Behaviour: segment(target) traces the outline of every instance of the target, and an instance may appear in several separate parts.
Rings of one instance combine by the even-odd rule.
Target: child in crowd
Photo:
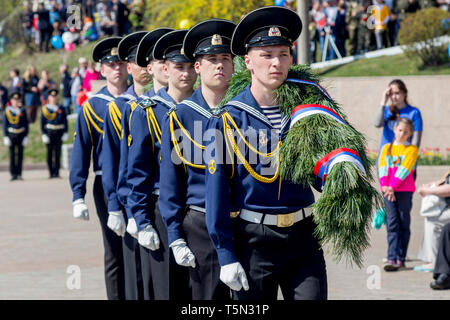
[[[410,237],[410,213],[412,206],[412,197],[415,190],[415,185],[413,174],[418,156],[418,148],[407,141],[413,132],[413,123],[409,118],[399,118],[394,128],[395,137],[393,142],[388,144],[384,145],[380,153],[379,162],[379,178],[380,184],[384,197],[387,216],[388,260],[384,267],[384,271],[396,271],[402,267],[403,269]]]

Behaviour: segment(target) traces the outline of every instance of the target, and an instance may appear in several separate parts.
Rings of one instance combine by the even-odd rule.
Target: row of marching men
[[[6,147],[9,147],[9,166],[11,177],[10,181],[19,180],[23,180],[22,175],[24,148],[28,143],[29,124],[26,111],[22,104],[21,92],[14,91],[9,94],[9,104],[5,109],[3,121],[3,142]],[[46,146],[47,152],[47,162],[49,173],[49,178],[59,178],[60,163],[62,143],[68,139],[68,127],[66,111],[63,106],[58,104],[58,89],[51,89],[48,93],[48,103],[42,106],[41,124],[42,140]]]
[[[301,20],[293,11],[280,7],[266,7],[250,12],[237,26],[231,21],[216,19],[204,21],[187,30],[158,29],[133,33],[123,38],[112,37],[102,40],[93,48],[92,59],[101,64],[101,72],[107,84],[86,102],[78,115],[70,171],[70,182],[73,193],[73,214],[76,218],[89,220],[88,208],[85,202],[86,186],[91,161],[95,175],[93,187],[94,201],[103,234],[106,289],[108,299],[150,299],[193,300],[263,299],[276,299],[279,285],[286,298],[326,298],[326,276],[323,255],[317,242],[312,236],[313,224],[309,211],[305,210],[314,200],[311,189],[283,182],[283,195],[278,196],[279,182],[258,181],[240,164],[232,165],[234,174],[230,175],[230,167],[210,159],[194,160],[194,155],[206,151],[205,143],[196,131],[204,132],[209,128],[223,128],[219,107],[226,94],[234,70],[233,55],[243,55],[252,74],[252,89],[248,86],[234,99],[236,107],[228,112],[242,128],[261,128],[265,130],[283,130],[279,108],[267,110],[271,123],[260,106],[272,106],[260,99],[262,92],[272,92],[284,82],[292,57],[291,46],[302,30]],[[293,224],[277,226],[275,213],[292,213]],[[271,59],[275,61],[274,71],[262,65]],[[230,212],[241,211],[240,219],[234,219]],[[127,87],[127,74],[133,77],[133,85]],[[181,132],[183,145],[179,143],[175,132]],[[198,76],[202,85],[193,91]],[[261,214],[267,215],[265,221],[256,221]],[[235,239],[234,227],[242,237]],[[151,79],[152,88],[144,92]],[[300,247],[296,240],[304,241]],[[269,266],[267,272],[260,269]]]

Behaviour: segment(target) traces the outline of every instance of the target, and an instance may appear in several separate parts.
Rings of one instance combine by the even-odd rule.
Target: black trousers
[[[59,176],[60,164],[61,153],[62,141],[61,139],[63,134],[63,130],[49,130],[47,135],[51,141],[47,144],[47,162],[49,173],[51,177]]]
[[[169,300],[182,301],[191,300],[192,296],[189,284],[189,272],[186,267],[178,265],[175,260],[172,251],[169,247],[167,229],[160,214],[157,196],[153,196],[154,199],[152,208],[149,210],[153,228],[157,231],[160,241],[160,245],[159,249],[154,251],[150,250],[141,250],[141,260],[149,259],[143,263],[143,267],[147,262],[150,266],[153,291],[154,300]],[[144,256],[145,252],[148,255]]]
[[[123,262],[122,238],[112,231],[107,225],[108,215],[107,204],[107,200],[103,189],[101,176],[96,174],[94,182],[93,195],[97,213],[100,223],[102,232],[104,249],[104,267],[106,291],[108,300],[121,300],[125,299],[124,260]]]
[[[150,257],[150,250],[144,247],[139,245],[141,268],[143,287],[143,300],[155,300],[154,293],[153,282],[152,277]]]
[[[223,283],[220,279],[220,266],[218,260],[217,253],[211,241],[206,227],[205,214],[196,210],[188,209],[182,225],[183,230],[186,236],[188,246],[196,257],[196,268],[188,267],[190,278],[190,282],[192,289],[192,300],[208,300],[231,301],[231,292],[228,286]]]
[[[436,259],[433,277],[434,279],[438,278],[440,274],[446,274],[450,276],[450,223],[447,223],[443,228],[441,233],[438,251]]]
[[[249,284],[249,290],[233,291],[233,298],[237,300],[277,300],[278,285],[282,292],[284,300],[327,300],[327,283],[326,268],[322,250],[317,240],[313,235],[315,225],[311,216],[289,227],[283,228],[248,222],[239,218],[235,218],[235,245],[239,261],[245,270]]]
[[[139,246],[137,240],[131,236],[127,231],[122,239],[123,258],[124,260],[125,292],[125,300],[143,300],[144,298],[143,284],[141,270],[141,266]]]
[[[25,137],[23,133],[19,134],[11,134],[10,132],[9,137],[11,141],[10,152],[10,170],[11,176],[15,178],[15,177],[23,175],[22,174],[23,152],[22,140],[23,142],[24,137]]]

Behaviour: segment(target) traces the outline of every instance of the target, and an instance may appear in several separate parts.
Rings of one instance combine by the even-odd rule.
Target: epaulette
[[[150,98],[145,98],[141,100],[138,104],[138,106],[142,108],[143,109],[145,109],[154,105],[156,105],[155,101],[154,101]]]

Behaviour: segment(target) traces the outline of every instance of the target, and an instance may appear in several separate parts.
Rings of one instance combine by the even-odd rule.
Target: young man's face
[[[194,63],[188,62],[180,62],[166,61],[163,67],[168,74],[169,78],[169,86],[173,86],[179,90],[183,91],[192,89],[192,88],[195,83],[196,79],[196,73],[194,67]]]
[[[102,63],[101,68],[101,73],[104,78],[110,83],[114,85],[120,85],[127,81],[128,74],[127,71],[127,67],[126,62],[120,61],[116,62],[108,62]]]
[[[247,68],[251,71],[252,77],[252,81],[256,81],[265,87],[271,90],[276,89],[286,80],[289,68],[292,63],[292,57],[288,46],[267,46],[265,47],[259,47],[251,48],[245,57],[245,61]]]
[[[141,85],[145,85],[149,82],[150,78],[150,76],[148,73],[146,68],[141,67],[134,62],[131,62],[127,63],[127,71],[133,78],[133,80]]]
[[[15,107],[19,107],[21,105],[21,101],[20,98],[11,98],[10,101],[12,106]]]
[[[197,74],[200,75],[202,85],[215,89],[226,89],[228,85],[234,70],[232,55],[228,53],[217,54],[205,55],[201,56],[195,63],[194,67]]]
[[[49,94],[48,99],[50,105],[55,105],[57,104],[57,100],[58,100],[57,96],[50,95]]]
[[[166,71],[164,69],[164,64],[165,64],[163,60],[159,60],[153,59],[147,66],[147,70],[150,75],[151,75],[153,79],[164,86],[167,86],[168,82],[168,75]]]

